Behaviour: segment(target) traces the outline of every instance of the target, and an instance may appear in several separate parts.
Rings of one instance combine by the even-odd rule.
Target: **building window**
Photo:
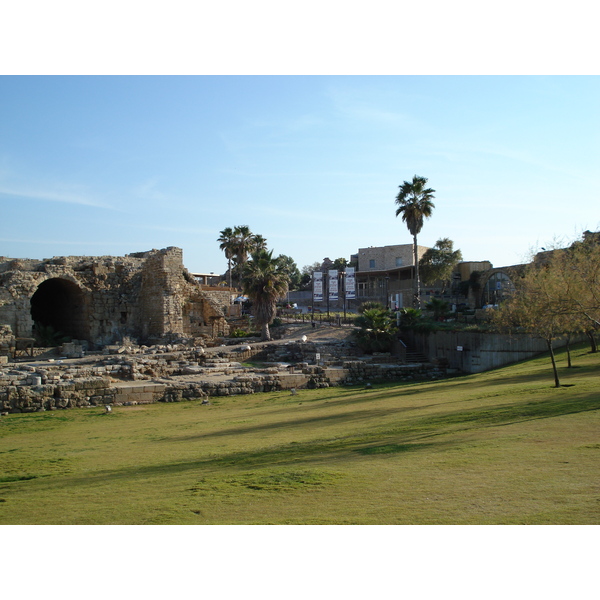
[[[369,262],[369,267],[370,269],[374,269],[375,267],[375,259],[370,259]]]
[[[403,265],[403,261],[401,257],[396,257],[395,261],[396,267],[401,267]]]
[[[483,296],[482,300],[484,305],[496,305],[503,300],[515,290],[514,285],[510,279],[509,276],[502,272],[495,272],[487,281],[483,291]]]

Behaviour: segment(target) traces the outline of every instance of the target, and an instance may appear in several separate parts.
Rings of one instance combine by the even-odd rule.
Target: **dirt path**
[[[328,324],[316,324],[315,329],[309,324],[286,324],[286,328],[291,328],[291,335],[287,335],[282,341],[298,339],[306,335],[309,341],[316,342],[321,342],[342,341],[347,339],[354,330],[354,327],[345,326],[341,327],[337,326],[331,326]]]

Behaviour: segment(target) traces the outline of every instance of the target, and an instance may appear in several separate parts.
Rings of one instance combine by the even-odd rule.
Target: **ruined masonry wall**
[[[222,307],[205,293],[183,267],[181,248],[170,247],[121,257],[57,257],[41,260],[0,258],[0,324],[10,326],[14,337],[33,337],[32,299],[41,295],[40,310],[54,301],[57,307],[68,301],[68,310],[54,319],[66,329],[65,333],[73,338],[87,341],[93,347],[117,342],[128,336],[139,340],[180,336],[223,335],[229,332]]]

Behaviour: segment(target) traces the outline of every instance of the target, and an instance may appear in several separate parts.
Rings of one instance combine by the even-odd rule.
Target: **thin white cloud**
[[[178,233],[203,234],[211,235],[215,233],[215,229],[173,226],[151,225],[145,224],[133,223],[128,225],[128,229],[136,228],[135,229],[158,231],[162,231]]]
[[[66,245],[73,246],[113,246],[117,247],[123,245],[123,242],[111,242],[103,240],[101,241],[92,241],[88,240],[82,241],[75,241],[65,240],[61,238],[57,239],[48,239],[34,238],[26,239],[4,238],[0,238],[0,242],[9,243],[44,245],[58,245],[62,246]]]
[[[147,200],[151,200],[164,201],[168,199],[166,195],[158,189],[158,180],[154,179],[150,179],[142,183],[133,189],[133,194],[137,197]]]
[[[396,93],[387,93],[382,90],[357,88],[340,86],[331,86],[327,94],[334,110],[341,118],[356,122],[364,122],[379,126],[392,127],[398,127],[404,130],[409,129],[417,129],[422,132],[427,126],[424,122],[410,113],[399,109],[387,107],[401,106],[409,96]]]
[[[284,118],[272,119],[251,119],[246,122],[252,128],[258,128],[268,130],[274,135],[281,136],[323,125],[322,119],[310,114],[296,115]]]
[[[45,190],[21,187],[12,187],[2,186],[0,189],[0,195],[39,200],[50,202],[66,203],[99,208],[110,210],[120,210],[114,207],[78,192],[55,190]]]
[[[593,181],[585,172],[566,167],[558,162],[551,162],[540,158],[540,152],[536,149],[528,150],[521,148],[511,148],[497,144],[482,142],[476,139],[471,143],[463,141],[452,140],[441,142],[426,140],[419,145],[422,153],[426,152],[433,156],[440,156],[451,162],[461,163],[467,160],[480,159],[487,156],[505,159],[554,173],[561,173],[570,177],[575,177],[582,181],[586,180]]]
[[[319,224],[326,222],[333,223],[351,223],[362,224],[371,222],[376,223],[380,221],[380,216],[374,214],[373,218],[358,214],[355,216],[344,214],[334,209],[329,214],[324,211],[319,212],[318,218],[310,211],[305,212],[296,207],[292,207],[289,209],[276,208],[266,205],[264,206],[253,206],[252,210],[254,214],[258,215],[260,213],[265,214],[269,217],[280,217],[296,221],[305,221],[314,222],[316,218]],[[284,232],[281,237],[289,237],[292,233]],[[302,232],[301,236],[305,235]]]

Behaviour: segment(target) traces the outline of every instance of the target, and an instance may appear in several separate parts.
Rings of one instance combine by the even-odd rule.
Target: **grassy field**
[[[207,407],[198,402],[116,407],[111,415],[98,408],[11,415],[0,418],[0,524],[600,524],[600,358],[581,346],[574,351],[574,369],[567,369],[564,355],[559,354],[563,387],[555,390],[547,356],[491,372],[428,383],[375,385],[370,391],[359,387],[274,393],[216,399]]]

